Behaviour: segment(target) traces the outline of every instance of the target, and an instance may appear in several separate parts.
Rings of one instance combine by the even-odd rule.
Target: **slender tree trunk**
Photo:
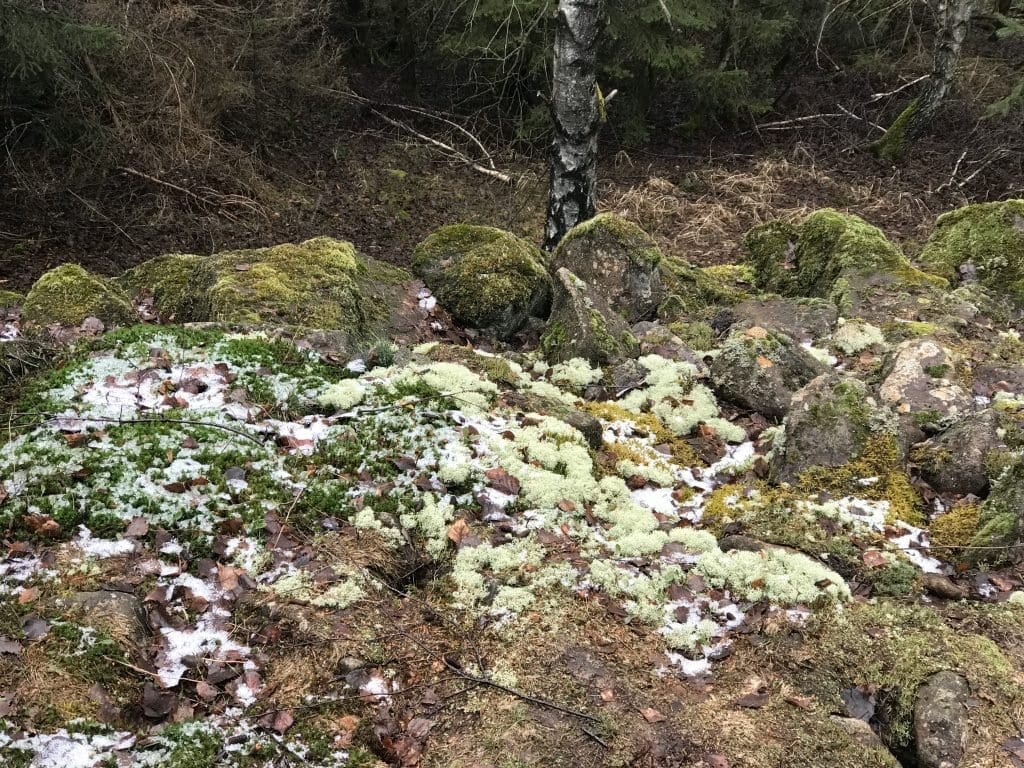
[[[554,50],[552,107],[555,135],[553,146],[552,169],[544,247],[550,251],[573,226],[594,216],[596,208],[596,181],[597,139],[601,118],[596,81],[596,54],[601,0],[559,0],[557,29]]]
[[[932,70],[922,93],[900,114],[881,139],[871,145],[872,151],[880,157],[889,160],[897,160],[905,154],[914,140],[926,133],[938,115],[952,86],[960,59],[962,46],[967,33],[976,0],[939,0],[937,10],[940,25],[936,40]]]

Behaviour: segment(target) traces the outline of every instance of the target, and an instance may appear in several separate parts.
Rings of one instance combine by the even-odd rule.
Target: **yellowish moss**
[[[970,545],[978,529],[980,510],[978,504],[960,503],[936,519],[929,527],[932,554],[945,559],[956,560],[963,558],[964,548]]]
[[[163,320],[181,323],[210,320],[209,290],[216,280],[213,264],[214,258],[189,254],[165,254],[138,265],[117,280],[131,295],[136,296],[144,292],[152,296],[157,311]]]
[[[44,273],[32,287],[22,305],[23,318],[27,321],[41,325],[56,323],[63,325],[77,325],[89,317],[96,317],[108,324],[127,324],[133,321],[134,313],[127,295],[109,280],[89,273],[78,265],[66,264]]]
[[[903,468],[895,436],[887,433],[878,433],[870,436],[860,457],[840,467],[813,467],[800,475],[797,480],[797,488],[809,494],[815,494],[823,491],[838,497],[850,495],[871,500],[885,501],[889,503],[888,520],[893,521],[900,520],[916,526],[923,525],[925,521],[922,509],[922,500]],[[872,483],[861,482],[874,478]]]
[[[743,511],[741,501],[747,496],[748,488],[744,484],[733,483],[723,485],[715,489],[706,499],[703,514],[701,521],[704,526],[720,534],[727,522],[742,517]]]
[[[653,436],[657,444],[663,444],[669,447],[673,461],[680,466],[691,467],[704,465],[695,451],[683,438],[678,436],[653,413],[636,413],[610,401],[584,403],[582,408],[591,415],[606,422],[622,421],[631,423],[643,433]]]

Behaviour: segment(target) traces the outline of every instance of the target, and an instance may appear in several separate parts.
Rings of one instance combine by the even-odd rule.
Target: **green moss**
[[[6,307],[20,305],[24,300],[24,296],[21,294],[14,291],[6,290],[0,290],[0,307]]]
[[[31,288],[22,305],[23,318],[27,321],[41,325],[56,323],[63,325],[78,325],[88,317],[97,317],[106,324],[121,325],[130,323],[135,315],[127,295],[111,282],[101,277],[89,273],[78,265],[66,264],[43,274]]]
[[[731,306],[749,297],[747,293],[728,284],[714,275],[672,256],[665,256],[660,265],[661,277],[666,294],[657,311],[657,316],[665,321],[686,320],[708,320],[719,308]]]
[[[763,225],[749,232],[746,241],[758,286],[788,295],[828,298],[840,306],[849,303],[851,290],[864,279],[875,280],[883,276],[898,285],[940,288],[949,287],[944,279],[914,269],[896,246],[889,241],[882,232],[859,217],[832,209],[821,209],[809,215],[796,229],[780,224]]]
[[[932,336],[940,331],[940,327],[934,323],[917,321],[892,321],[881,324],[882,330],[886,340],[894,343],[913,338]]]
[[[970,553],[972,561],[994,564],[1010,561],[1019,561],[1023,554],[1020,548],[1024,510],[1024,459],[1018,457],[1014,464],[1004,470],[1000,477],[994,481],[989,496],[981,506],[978,522],[978,530],[971,542],[972,547],[981,547]]]
[[[882,137],[868,145],[868,150],[878,158],[891,163],[898,161],[907,153],[909,146],[908,128],[915,119],[919,111],[919,102],[915,98],[897,117]]]
[[[978,504],[960,503],[933,521],[929,527],[931,550],[932,554],[945,560],[956,561],[965,560],[966,549],[977,534],[980,511]]]
[[[842,611],[820,614],[810,623],[802,652],[815,663],[797,674],[816,693],[840,711],[839,691],[845,687],[866,684],[877,687],[888,721],[885,736],[892,747],[902,749],[910,744],[915,697],[920,685],[934,673],[945,670],[957,671],[968,679],[973,694],[984,702],[985,711],[978,715],[991,729],[1015,733],[1012,713],[1020,698],[1013,668],[998,646],[988,638],[965,629],[947,625],[941,614],[931,607],[880,600],[847,605]]]
[[[401,287],[412,278],[403,270],[360,257],[351,244],[324,236],[298,244],[284,244],[262,249],[219,253],[213,258],[217,277],[209,292],[211,320],[223,322],[259,323],[265,322],[325,329],[343,329],[358,337],[369,337],[388,318]]]
[[[1005,292],[1019,304],[1024,304],[1024,200],[1017,200],[969,205],[938,217],[935,230],[921,251],[920,260],[927,268],[952,281],[958,280],[958,266],[969,261],[976,267],[979,283],[995,291]]]
[[[131,295],[137,296],[144,293],[152,296],[157,313],[163,321],[183,323],[209,320],[211,316],[211,305],[209,291],[216,281],[213,258],[189,254],[165,254],[138,265],[117,280]]]
[[[706,322],[677,322],[669,325],[669,329],[679,337],[687,346],[696,351],[705,351],[714,349],[717,337],[713,328]]]
[[[560,263],[559,252],[573,247],[577,240],[584,240],[587,251],[609,248],[624,252],[629,260],[638,264],[655,265],[661,262],[663,256],[652,238],[639,226],[617,215],[603,212],[572,228],[559,244],[553,256],[554,263]]]
[[[471,327],[493,330],[503,337],[515,333],[529,315],[543,312],[550,297],[550,281],[542,252],[530,243],[507,232],[492,227],[458,224],[440,228],[415,247],[412,259],[413,266],[444,307],[460,322]]]
[[[786,265],[791,258],[798,238],[797,228],[787,222],[773,221],[752,228],[744,237],[744,245],[749,255],[755,286],[762,291],[781,294],[790,294],[793,282],[791,270],[787,269]]]
[[[866,569],[863,573],[867,583],[872,584],[872,595],[883,597],[905,597],[920,591],[920,571],[902,556],[891,554],[886,555],[887,563],[879,567]]]

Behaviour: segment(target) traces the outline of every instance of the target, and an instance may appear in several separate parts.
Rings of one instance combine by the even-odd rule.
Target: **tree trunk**
[[[596,53],[601,0],[559,0],[557,29],[554,50],[552,108],[555,133],[553,145],[552,169],[544,247],[549,250],[553,249],[573,226],[594,216],[596,207],[596,181],[597,139],[601,118],[596,81]]]
[[[906,153],[913,141],[928,130],[939,113],[953,83],[960,58],[962,46],[968,30],[976,0],[939,0],[937,10],[939,28],[934,51],[932,70],[923,91],[896,119],[882,138],[872,144],[870,148],[879,157],[891,161],[899,159]]]

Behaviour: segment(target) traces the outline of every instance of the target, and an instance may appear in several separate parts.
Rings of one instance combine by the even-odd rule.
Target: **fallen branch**
[[[483,685],[489,686],[532,703],[575,717],[593,722],[600,722],[599,718],[588,714],[547,700],[532,696],[516,689],[502,684],[488,678],[471,675],[450,662],[447,658],[442,657],[443,662],[448,669],[458,676],[466,680]]]
[[[502,172],[481,165],[453,147],[439,140],[423,134],[406,124],[392,118],[371,107],[370,111],[384,121],[402,130],[407,131],[421,140],[441,149],[460,161],[477,171],[508,184],[512,183],[512,177]]]
[[[927,79],[931,74],[925,74],[900,86],[893,90],[886,92],[873,94],[866,104],[872,104],[882,99],[899,93],[906,89],[911,87]]]

